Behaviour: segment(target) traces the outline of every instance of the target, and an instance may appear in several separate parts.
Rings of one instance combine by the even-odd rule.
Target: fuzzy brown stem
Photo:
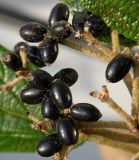
[[[139,109],[139,62],[137,61],[135,61],[134,68],[133,67],[134,77],[133,82],[132,97],[132,115],[138,125],[138,121]]]
[[[86,133],[86,138],[91,141],[95,142],[99,144],[107,145],[112,147],[121,149],[135,154],[136,153],[137,153],[139,149],[139,145],[137,145],[132,143],[128,144],[130,143],[127,143],[116,141],[112,139],[101,136],[100,136],[93,134],[88,133],[87,135]]]
[[[81,131],[84,133],[90,134],[91,133],[96,135],[101,136],[112,139],[118,141],[126,143],[133,143],[139,145],[139,136],[132,133],[128,130],[122,129],[106,129],[102,128],[104,129],[100,128],[91,128],[89,129],[82,129]]]
[[[111,50],[107,47],[101,42],[93,37],[91,33],[89,32],[87,32],[83,34],[83,39],[88,42],[89,45],[93,46],[94,45],[97,49],[101,51],[107,56],[108,55],[112,55],[113,54],[112,51],[113,50]]]
[[[98,53],[90,48],[85,47],[81,45],[75,43],[66,39],[61,42],[61,43],[69,47],[84,53],[87,55],[100,59],[107,62],[110,61],[110,58],[109,58],[104,55],[100,53]]]
[[[112,30],[111,32],[112,46],[113,54],[116,55],[120,53],[121,51],[120,50],[120,46],[118,32],[116,30]]]
[[[123,79],[124,82],[130,94],[131,96],[132,94],[132,78],[129,72]]]
[[[127,124],[125,122],[119,121],[99,121],[97,122],[89,122],[88,121],[87,126],[85,122],[79,122],[78,125],[79,129],[88,129],[89,130],[91,128],[106,128],[121,129],[128,129]]]
[[[139,160],[139,152],[137,153],[133,156],[131,160]]]
[[[136,125],[133,119],[119,106],[112,98],[108,97],[106,101],[105,102],[108,106],[116,112],[127,124],[132,131],[133,132],[137,132]],[[93,93],[93,97],[98,98],[100,94],[98,91],[94,91]]]
[[[26,77],[24,76],[20,76],[12,80],[1,86],[0,85],[0,90],[3,91],[9,91],[18,83],[22,80],[26,79]]]
[[[28,58],[26,53],[26,49],[24,48],[20,48],[20,51],[19,51],[22,63],[24,69],[27,69],[28,67]]]

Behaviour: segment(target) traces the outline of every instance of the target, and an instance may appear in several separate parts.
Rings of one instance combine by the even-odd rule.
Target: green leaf
[[[80,1],[72,0],[63,0],[63,2],[67,3],[72,11],[76,11],[85,9],[94,13],[101,16],[109,27],[115,29],[121,34],[128,38],[135,40],[139,40],[139,28],[138,30],[139,22],[139,1],[137,0],[128,0],[130,1],[124,0],[78,0]],[[126,42],[127,44],[127,39]]]
[[[40,117],[40,106],[30,106],[26,105],[20,101],[19,96],[20,90],[26,85],[26,81],[23,81],[14,87],[12,91],[8,92],[1,92],[0,95],[0,151],[5,151],[3,152],[9,151],[9,152],[13,151],[22,152],[26,152],[35,151],[36,145],[40,139],[44,136],[46,136],[44,134],[37,131],[33,130],[30,126],[32,122],[31,121],[27,119],[26,114],[29,110],[30,111],[37,116]],[[4,64],[0,61],[0,84],[1,85],[5,83],[10,80],[14,79],[16,74],[12,71],[6,68]],[[1,61],[1,56],[3,55],[6,50],[4,47],[0,46],[0,59]]]

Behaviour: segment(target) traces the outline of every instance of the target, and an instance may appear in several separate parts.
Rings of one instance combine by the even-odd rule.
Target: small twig
[[[119,129],[121,130],[117,129],[112,129],[96,128],[92,128],[88,129],[82,129],[81,131],[84,133],[90,134],[91,133],[96,135],[101,136],[112,139],[118,141],[128,143],[132,143],[139,144],[139,136],[136,135],[131,133],[129,130]]]
[[[88,55],[102,60],[107,62],[111,59],[109,58],[104,55],[100,53],[98,53],[90,48],[88,48],[73,42],[67,39],[66,39],[61,42],[61,43],[69,47],[84,53]]]
[[[111,33],[112,45],[113,54],[116,55],[120,53],[121,51],[120,50],[120,46],[118,32],[117,31],[112,29]]]
[[[93,37],[91,33],[89,32],[85,32],[83,35],[83,39],[89,43],[87,44],[92,46],[93,44],[97,49],[101,51],[106,55],[112,55],[113,54],[112,51],[113,50],[111,50],[107,47],[101,42]]]
[[[139,62],[135,60],[135,63],[133,68],[134,76],[133,82],[132,97],[132,115],[138,125],[138,121],[139,107]]]
[[[47,133],[48,129],[49,131],[50,126],[50,122],[44,121],[46,120],[42,121],[40,121],[37,117],[36,119],[36,115],[35,117],[32,113],[28,112],[27,114],[27,118],[33,122],[31,125],[31,128],[36,130],[39,131],[46,133]]]
[[[78,125],[79,129],[83,129],[98,128],[104,128],[119,129],[126,129],[127,131],[128,128],[125,122],[119,121],[99,121],[97,122],[89,122],[88,121],[87,126],[85,122],[79,122]]]
[[[132,132],[136,133],[137,132],[137,128],[135,127],[137,127],[134,121],[127,113],[127,112],[124,111],[113,99],[109,97],[108,91],[107,89],[104,90],[103,88],[105,87],[103,86],[102,90],[101,92],[95,91],[90,93],[91,95],[92,96],[99,99],[104,102],[119,115],[127,124],[132,131]],[[106,94],[104,91],[106,90]]]
[[[124,82],[126,86],[127,87],[130,94],[131,96],[132,94],[132,83],[133,81],[131,76],[129,72],[123,79]]]
[[[0,86],[0,91],[9,91],[18,83],[22,80],[26,79],[26,77],[24,76],[20,76],[18,77],[17,77],[14,79],[10,81],[5,84]]]
[[[85,135],[88,140],[93,141],[93,143],[95,142],[99,144],[107,145],[112,147],[124,150],[135,154],[136,153],[139,151],[139,145],[137,144],[130,143],[126,143],[118,141],[108,138],[101,136],[100,136],[93,134],[85,134]]]
[[[24,69],[27,69],[28,67],[28,58],[26,53],[26,49],[24,48],[20,48],[20,55],[22,63]]]
[[[139,160],[139,152],[137,153],[133,156],[131,160]]]

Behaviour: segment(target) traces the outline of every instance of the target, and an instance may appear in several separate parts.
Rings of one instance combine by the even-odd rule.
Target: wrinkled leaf
[[[30,106],[26,105],[20,101],[19,97],[20,89],[26,85],[26,81],[21,81],[18,85],[14,87],[12,91],[8,92],[0,92],[0,151],[5,151],[3,152],[9,151],[26,152],[35,151],[36,145],[40,139],[44,136],[44,134],[37,131],[33,130],[30,126],[32,122],[31,121],[27,119],[26,114],[29,110],[30,111],[40,118],[39,109],[40,111],[40,106]],[[6,66],[0,61],[0,85],[1,85],[14,78],[15,76],[14,72],[6,68]],[[1,46],[0,47],[0,60],[1,58],[2,54],[7,50]]]

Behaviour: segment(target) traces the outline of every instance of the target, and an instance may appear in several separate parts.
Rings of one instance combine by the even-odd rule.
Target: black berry
[[[106,28],[106,24],[105,23],[102,19],[101,17],[96,15],[90,14],[87,18],[87,19],[85,23],[85,27],[88,27],[90,31],[91,33],[92,31],[92,35],[95,37],[98,37],[102,31]]]
[[[84,11],[80,12],[77,12],[73,15],[72,24],[73,29],[77,32],[78,30],[81,34],[84,30],[84,26],[88,16],[88,13]]]
[[[56,80],[52,82],[51,87],[51,94],[54,101],[56,105],[60,108],[69,108],[71,106],[72,102],[72,95],[70,90],[68,86],[64,81],[60,80]]]
[[[60,22],[56,22],[51,29],[52,29],[53,34],[57,37],[58,40],[64,39],[68,37],[72,32],[72,31],[71,27],[69,23],[65,21],[58,21]]]
[[[70,86],[71,86],[77,81],[78,77],[78,73],[76,72],[77,71],[71,68],[66,68],[64,69],[63,69],[58,72],[53,76],[55,80],[56,79],[59,79],[67,83],[69,87]]]
[[[2,60],[7,67],[8,68],[14,71],[17,71],[22,69],[22,63],[18,56],[14,55],[16,54],[10,53],[6,53],[2,56]]]
[[[36,46],[28,46],[26,52],[29,59],[33,64],[39,67],[44,67],[45,65],[42,59],[40,51],[40,48]]]
[[[41,112],[44,118],[54,119],[52,120],[54,120],[58,118],[60,114],[60,111],[53,101],[51,95],[49,95],[45,97],[44,98],[42,102],[42,105]]]
[[[43,90],[36,88],[33,87],[29,85],[27,86],[21,90],[20,97],[20,98],[22,101],[23,102],[31,105],[36,104],[38,104],[42,102],[44,95],[48,94],[47,93],[47,91],[45,90]]]
[[[21,48],[24,48],[26,51],[26,49],[28,46],[29,45],[25,42],[21,42],[17,43],[14,47],[14,53],[19,57],[20,57],[20,53],[19,53]]]
[[[37,152],[40,156],[45,157],[49,157],[53,155],[61,150],[63,146],[63,144],[61,140],[58,136],[57,134],[52,134],[54,135],[50,135],[46,137],[39,142],[37,146]]]
[[[46,35],[47,31],[45,27],[39,23],[35,22],[32,22],[28,23],[24,25],[21,27],[19,33],[20,31],[20,35],[25,41],[32,42],[39,42],[43,40]]]
[[[50,29],[56,22],[63,20],[67,21],[69,17],[69,10],[67,6],[68,5],[66,5],[62,3],[59,3],[55,5],[52,9],[50,14],[48,22],[49,24]]]
[[[47,42],[42,45],[41,48],[41,54],[43,62],[47,65],[54,63],[55,59],[56,60],[58,53],[58,44],[55,40],[49,39],[51,40],[47,40]]]
[[[118,55],[113,59],[111,61],[108,65],[106,69],[105,75],[107,80],[110,82],[115,83],[119,81],[124,78],[129,71],[133,62],[132,58],[127,56],[128,55],[120,54]]]
[[[41,70],[38,69],[38,70],[31,71],[28,76],[27,79],[28,77],[28,81],[30,85],[36,88],[44,89],[48,89],[50,87],[51,83],[53,80],[53,78],[48,72]]]
[[[79,103],[75,105],[70,108],[70,116],[77,120],[85,122],[94,122],[99,120],[102,116],[99,110],[94,106],[90,104],[86,103]]]
[[[71,118],[67,117],[63,118],[57,120],[58,134],[61,138],[63,141],[65,145],[72,145],[76,143],[77,143],[78,139],[78,131],[76,126],[74,122]]]

